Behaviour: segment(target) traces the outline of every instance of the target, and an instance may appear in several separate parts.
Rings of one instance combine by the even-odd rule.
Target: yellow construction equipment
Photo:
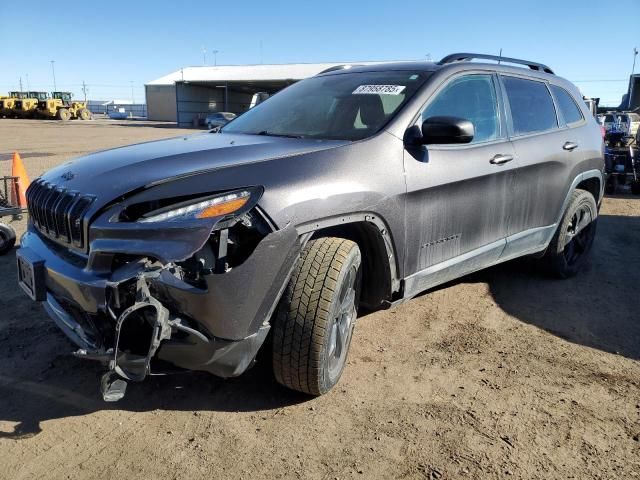
[[[0,100],[0,117],[10,117],[15,116],[15,105],[18,100],[25,99],[26,93],[22,92],[15,91],[11,92],[10,91],[8,96]]]
[[[75,119],[88,120],[92,118],[92,114],[88,109],[85,102],[71,100],[73,95],[69,92],[52,92],[51,98],[38,102],[37,115],[49,118],[56,118],[63,121],[67,121],[71,119]]]
[[[23,98],[16,100],[14,107],[14,114],[19,117],[26,118],[32,117],[36,114],[39,102],[48,99],[48,92],[41,92],[29,91]]]

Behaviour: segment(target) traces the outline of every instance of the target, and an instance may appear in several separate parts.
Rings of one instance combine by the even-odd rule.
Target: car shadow
[[[535,261],[527,259],[512,261],[466,277],[464,281],[486,282],[495,301],[505,312],[521,321],[538,327],[571,342],[640,361],[640,296],[638,292],[640,285],[640,217],[601,215],[598,220],[597,233],[590,259],[585,269],[574,278],[563,280],[551,278],[536,267]]]
[[[288,390],[275,382],[271,369],[268,352],[258,357],[258,362],[242,376],[225,380],[203,372],[189,372],[150,376],[143,383],[129,383],[125,398],[115,403],[103,402],[99,390],[100,378],[105,369],[98,363],[78,359],[70,355],[76,348],[48,318],[42,307],[29,300],[15,284],[15,251],[0,257],[0,399],[0,438],[17,439],[28,438],[40,432],[42,422],[53,419],[82,415],[101,410],[120,410],[143,412],[156,410],[250,412],[270,411],[308,401],[313,397]],[[8,422],[11,426],[7,428],[3,422]]]
[[[38,434],[45,420],[89,414],[101,410],[151,411],[156,410],[196,411],[268,411],[308,401],[310,397],[281,388],[273,379],[267,355],[241,377],[223,380],[204,373],[188,373],[149,377],[145,382],[130,385],[124,399],[116,403],[103,403],[98,390],[100,375],[104,371],[98,364],[74,358],[67,354],[75,348],[48,319],[41,307],[32,302],[12,283],[15,276],[15,253],[0,258],[0,338],[0,438],[21,439]],[[637,315],[640,304],[637,290],[640,285],[640,217],[602,215],[599,220],[597,237],[589,266],[579,276],[568,280],[553,280],[532,269],[530,261],[523,260],[506,263],[468,276],[453,283],[483,282],[488,284],[493,298],[504,311],[520,321],[536,326],[571,342],[640,360],[640,323]],[[1,426],[3,422],[14,423],[9,431]]]
[[[118,120],[120,119],[111,119],[106,116],[104,120],[109,122],[108,124],[112,126],[131,127],[159,128],[160,129],[183,129],[187,132],[191,130],[197,131],[199,128],[201,131],[205,127],[178,127],[175,122],[166,122],[150,121],[144,118],[137,118]]]

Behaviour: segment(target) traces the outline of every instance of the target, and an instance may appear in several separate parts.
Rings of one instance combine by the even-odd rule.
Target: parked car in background
[[[639,128],[640,124],[640,115],[636,113],[630,112],[619,113],[618,116],[621,131],[622,130],[628,136],[635,138]]]
[[[461,53],[447,56],[439,62],[386,63],[332,71],[294,83],[217,131],[97,152],[54,168],[32,183],[28,190],[29,223],[17,254],[19,284],[32,299],[42,303],[54,322],[79,346],[76,357],[104,362],[106,371],[100,384],[106,401],[123,397],[127,381],[139,381],[166,367],[205,371],[223,377],[236,377],[252,366],[263,344],[268,349],[277,382],[310,395],[325,394],[338,382],[345,367],[358,311],[392,306],[469,273],[525,255],[534,257],[551,276],[570,278],[585,265],[593,242],[604,185],[603,141],[598,127],[576,87],[540,63],[489,55]]]
[[[221,127],[225,125],[232,120],[236,118],[236,114],[229,112],[216,112],[208,115],[205,120],[206,125],[209,130],[217,127]]]

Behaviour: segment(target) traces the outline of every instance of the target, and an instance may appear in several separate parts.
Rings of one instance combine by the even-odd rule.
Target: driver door
[[[489,73],[465,73],[448,80],[428,101],[416,123],[420,126],[429,116],[452,116],[467,119],[473,123],[475,132],[473,140],[469,144],[405,146],[404,162],[407,189],[406,216],[407,233],[406,240],[405,271],[408,276],[405,287],[409,296],[493,263],[498,259],[504,247],[509,229],[509,208],[516,165],[514,148],[507,138],[502,103],[495,76]]]

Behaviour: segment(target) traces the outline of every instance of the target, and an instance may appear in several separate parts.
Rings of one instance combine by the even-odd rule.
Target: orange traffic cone
[[[22,208],[26,208],[27,205],[25,192],[30,184],[30,182],[23,163],[17,151],[13,153],[12,172],[11,176],[16,178],[12,185],[11,194],[11,201],[12,205]]]

